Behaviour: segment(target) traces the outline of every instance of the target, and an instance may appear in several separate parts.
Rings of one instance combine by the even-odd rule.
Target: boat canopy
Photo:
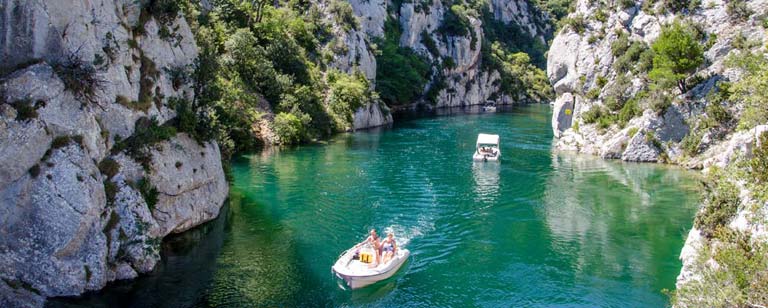
[[[478,135],[477,144],[477,146],[483,145],[487,145],[498,146],[499,144],[499,135],[483,134],[482,133]]]

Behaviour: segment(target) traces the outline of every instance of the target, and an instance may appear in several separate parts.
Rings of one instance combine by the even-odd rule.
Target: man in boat
[[[397,244],[394,238],[393,232],[389,231],[386,238],[381,243],[382,259],[382,263],[386,263],[393,258],[397,251]]]
[[[363,241],[357,244],[354,248],[357,249],[355,256],[359,256],[359,247],[360,247],[368,243],[370,243],[374,250],[375,259],[373,263],[372,262],[372,267],[378,266],[381,257],[381,253],[380,240],[375,230],[376,229],[371,229],[367,238]]]

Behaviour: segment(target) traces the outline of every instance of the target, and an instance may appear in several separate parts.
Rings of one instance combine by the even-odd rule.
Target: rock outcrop
[[[747,51],[765,52],[765,33],[760,21],[765,12],[766,0],[740,1],[751,14],[743,18],[734,18],[729,1],[708,1],[699,7],[682,9],[683,13],[659,13],[662,4],[647,5],[640,1],[629,7],[608,7],[595,1],[577,1],[574,12],[570,14],[573,24],[564,28],[554,39],[549,51],[547,73],[557,95],[552,117],[553,129],[558,149],[597,155],[606,158],[643,162],[666,162],[699,169],[715,166],[724,168],[733,163],[740,157],[749,157],[758,135],[768,130],[768,126],[762,125],[747,131],[736,131],[734,122],[701,129],[702,119],[708,119],[707,107],[712,104],[721,104],[708,96],[719,91],[718,81],[739,81],[742,73],[724,64],[729,55]],[[651,92],[664,90],[650,88],[646,68],[636,67],[649,59],[632,59],[628,62],[617,42],[621,40],[645,49],[660,35],[663,26],[676,21],[681,22],[700,33],[700,42],[704,47],[704,63],[695,74],[700,81],[682,94],[670,90],[669,101],[644,102],[644,98],[659,94]],[[683,264],[678,280],[678,289],[690,282],[701,278],[701,249],[715,249],[696,227],[689,232],[680,256]],[[735,217],[728,226],[734,230],[746,230],[758,235],[765,231],[764,217],[750,218],[750,208],[765,208],[765,205],[745,206],[750,192],[740,186],[740,205]],[[639,109],[633,117],[620,125],[616,123],[601,123],[599,117],[612,107],[616,111],[615,98],[622,96],[633,99]],[[739,115],[744,107],[734,103],[722,104],[729,114]],[[760,42],[751,46],[737,46],[738,40]],[[698,146],[694,149],[684,148],[685,139]]]
[[[135,137],[136,123],[153,117],[158,125],[169,125],[176,113],[168,103],[169,98],[191,99],[194,91],[177,77],[187,73],[197,56],[197,48],[189,26],[181,16],[147,16],[140,2],[95,0],[81,1],[26,1],[0,0],[0,70],[4,76],[0,78],[0,307],[42,306],[46,297],[77,295],[90,290],[98,290],[111,281],[132,278],[152,270],[159,259],[158,245],[165,235],[186,230],[216,217],[228,193],[218,146],[209,142],[199,143],[183,133],[169,136],[165,141],[140,145],[141,149],[117,148],[120,143]],[[131,150],[141,150],[146,156],[138,158]]]
[[[682,156],[680,142],[690,131],[697,118],[704,114],[705,96],[713,90],[716,82],[724,78],[733,80],[739,76],[724,66],[725,58],[736,50],[732,46],[733,40],[742,33],[751,34],[749,39],[761,41],[765,33],[756,23],[736,21],[728,16],[725,2],[713,1],[685,15],[687,22],[694,24],[713,40],[705,53],[706,65],[695,74],[705,79],[688,92],[678,97],[670,107],[662,111],[650,112],[651,106],[640,104],[640,118],[630,119],[624,128],[614,124],[599,129],[597,124],[587,123],[583,116],[592,111],[605,108],[607,101],[618,94],[631,98],[648,87],[648,78],[638,69],[627,71],[616,67],[627,63],[617,63],[621,55],[613,55],[612,44],[622,36],[630,42],[642,42],[646,47],[657,38],[663,25],[670,23],[680,16],[673,14],[650,14],[642,9],[642,2],[626,8],[608,7],[595,2],[578,1],[574,12],[569,15],[573,19],[583,20],[584,29],[578,32],[568,25],[555,36],[548,54],[547,73],[557,95],[552,121],[558,148],[631,161],[653,161],[666,160],[688,166],[690,157]],[[637,137],[617,154],[615,145],[623,143],[628,129],[636,132],[641,131],[648,136],[648,143]],[[765,1],[747,1],[748,5],[757,12],[761,11]],[[655,11],[659,8],[658,4],[649,10]],[[629,65],[637,65],[638,60],[634,60]],[[656,145],[648,144],[655,141]]]

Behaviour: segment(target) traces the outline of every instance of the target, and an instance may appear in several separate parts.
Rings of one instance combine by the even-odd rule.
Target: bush
[[[10,104],[17,112],[15,119],[17,121],[23,122],[38,117],[38,114],[35,106],[30,99],[24,99],[26,100],[21,100],[14,102]]]
[[[352,76],[336,71],[331,71],[328,76],[328,81],[330,90],[328,96],[328,102],[331,112],[340,120],[342,125],[351,125],[353,120],[353,114],[367,103],[372,94],[368,92],[368,83],[366,77],[361,75]]]
[[[732,84],[728,89],[729,95],[726,95],[732,100],[743,103],[744,109],[739,120],[738,129],[744,130],[749,129],[761,124],[768,122],[768,60],[761,54],[746,53],[735,57],[727,58],[727,64],[732,67],[736,67],[744,71],[744,74],[740,80]]]
[[[114,205],[114,204],[118,190],[118,188],[116,184],[110,180],[109,181],[108,179],[103,181],[104,188],[106,200],[108,205]]]
[[[116,175],[120,170],[120,165],[113,159],[109,157],[108,157],[104,159],[99,163],[98,167],[101,173],[105,175],[108,179],[110,179]]]
[[[618,31],[618,37],[611,44],[611,50],[614,57],[620,57],[626,52],[630,45],[629,35],[626,31],[620,30],[622,31]]]
[[[471,30],[471,25],[465,8],[460,5],[453,5],[445,11],[442,24],[438,30],[442,34],[450,36],[467,36]]]
[[[377,64],[376,90],[380,93],[381,98],[390,106],[402,105],[414,102],[422,93],[422,91],[428,79],[429,71],[429,64],[427,60],[415,53],[412,49],[399,46],[400,28],[399,24],[392,19],[388,19],[385,25],[385,36],[384,40],[379,40],[378,44],[381,49],[381,54],[376,56]]]
[[[739,21],[745,21],[754,13],[748,6],[747,2],[743,0],[732,0],[727,3],[726,10],[727,14],[734,20]]]
[[[151,157],[149,146],[169,139],[173,137],[177,134],[175,127],[165,125],[161,127],[155,118],[150,119],[143,117],[136,121],[133,135],[116,143],[112,150],[114,154],[124,151],[131,157],[140,163],[148,173],[150,171]]]
[[[624,104],[619,112],[618,119],[619,125],[623,127],[625,125],[631,120],[642,113],[642,111],[639,106],[637,99],[631,99]]]
[[[79,58],[76,54],[70,54],[53,63],[53,68],[58,77],[62,80],[67,91],[71,92],[74,96],[84,104],[89,103],[97,103],[98,93],[103,88],[106,81],[101,78],[92,64]]]
[[[699,151],[700,144],[702,137],[701,135],[692,131],[682,139],[680,145],[684,153],[690,157],[698,155]]]
[[[587,24],[586,20],[583,15],[578,14],[572,17],[568,17],[564,18],[560,21],[560,29],[567,29],[569,28],[575,32],[579,34],[583,34],[587,28]]]
[[[756,142],[756,146],[753,151],[753,158],[748,162],[750,178],[754,179],[758,185],[764,185],[768,184],[768,133],[764,132],[758,138]]]
[[[649,73],[649,77],[653,80],[664,84],[677,83],[678,87],[684,94],[687,90],[685,82],[686,77],[696,70],[704,61],[703,50],[690,31],[677,21],[672,24],[664,27],[658,39],[651,45],[654,53],[653,62],[653,70]]]
[[[585,124],[592,124],[598,122],[598,120],[608,113],[606,110],[605,110],[600,106],[593,106],[593,107],[586,111],[581,114],[581,117]]]
[[[289,113],[280,113],[277,114],[273,123],[275,133],[278,137],[281,144],[295,144],[303,141],[306,134],[304,124],[296,115]]]
[[[137,186],[138,189],[146,203],[150,211],[154,209],[156,205],[159,200],[159,193],[157,189],[152,185],[148,178],[145,177],[138,181]]]
[[[592,100],[594,100],[598,98],[600,94],[600,88],[592,88],[585,94],[585,98]]]
[[[347,1],[337,0],[331,0],[329,6],[329,10],[333,15],[335,19],[335,22],[343,27],[345,31],[355,30],[359,29],[360,25],[359,21],[355,15],[351,5]]]
[[[710,175],[702,184],[704,193],[704,197],[702,209],[697,214],[694,221],[694,225],[705,237],[712,238],[718,228],[725,227],[735,215],[738,209],[740,201],[737,187],[725,178],[725,174],[718,170],[712,170]]]
[[[434,57],[439,57],[440,53],[435,41],[432,38],[426,30],[421,33],[421,40],[422,44],[426,47],[429,53]]]

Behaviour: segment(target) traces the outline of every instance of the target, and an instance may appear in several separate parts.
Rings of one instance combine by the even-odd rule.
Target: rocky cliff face
[[[702,124],[714,117],[707,112],[715,105],[738,118],[745,107],[734,102],[722,103],[712,98],[720,91],[718,82],[737,82],[744,73],[725,64],[728,56],[751,51],[765,53],[765,31],[761,25],[767,2],[763,1],[741,1],[749,15],[734,19],[734,8],[727,1],[706,1],[698,7],[685,8],[679,13],[664,12],[663,3],[643,1],[625,7],[609,6],[592,1],[577,1],[574,12],[568,15],[572,22],[556,35],[548,54],[547,74],[556,91],[552,122],[557,148],[627,161],[676,163],[690,168],[728,167],[741,158],[749,158],[758,136],[766,130],[766,125],[738,132],[732,122],[708,127]],[[668,104],[659,104],[658,92],[665,90],[651,88],[646,66],[653,65],[643,54],[661,33],[662,27],[676,21],[701,34],[700,40],[704,48],[704,63],[687,82],[692,85],[682,94],[677,90],[667,92]],[[678,281],[678,289],[690,282],[700,280],[702,276],[701,257],[704,250],[718,245],[710,244],[695,227],[689,234],[681,254],[683,265]],[[766,205],[750,205],[750,192],[742,186],[738,195],[742,200],[734,219],[727,225],[732,229],[760,234],[764,228],[763,219],[755,216],[749,209]],[[622,119],[624,108],[616,103],[616,97],[624,97],[625,104],[637,104],[632,116]],[[604,117],[604,123],[598,118],[614,109],[616,118]],[[742,46],[739,41],[752,41],[758,44]],[[697,145],[694,150],[686,149],[686,142]],[[617,41],[624,41],[629,48],[619,48]],[[710,265],[717,263],[710,259],[706,263]]]
[[[46,297],[75,295],[102,288],[110,281],[131,278],[151,270],[159,259],[158,244],[166,234],[183,231],[216,217],[228,192],[217,143],[195,141],[185,134],[173,131],[163,138],[151,140],[146,134],[138,135],[136,123],[157,122],[148,127],[156,129],[176,116],[169,99],[192,99],[192,89],[180,80],[197,56],[197,48],[188,25],[180,16],[152,16],[136,1],[25,1],[3,0],[0,5],[0,68],[5,74],[0,80],[0,260],[0,307],[41,306]],[[126,140],[133,140],[140,148],[125,148]]]
[[[692,124],[703,115],[707,103],[706,96],[715,89],[715,83],[723,79],[733,81],[738,79],[738,72],[729,69],[723,64],[728,55],[738,51],[732,46],[735,39],[743,33],[751,40],[763,41],[765,33],[756,20],[736,21],[727,14],[727,2],[711,1],[687,15],[677,14],[650,14],[641,9],[643,2],[627,8],[605,7],[585,1],[578,1],[574,12],[569,17],[584,20],[585,28],[580,34],[568,26],[553,39],[548,56],[547,74],[557,93],[552,119],[554,135],[559,138],[556,147],[609,158],[620,158],[626,161],[644,161],[653,162],[664,160],[698,168],[705,167],[704,161],[718,154],[711,150],[701,155],[704,159],[684,157],[679,142],[688,134]],[[648,104],[639,106],[641,115],[630,119],[623,127],[616,125],[601,128],[596,124],[587,123],[583,116],[591,109],[604,107],[611,97],[618,95],[632,97],[644,90],[648,90],[649,81],[646,73],[633,70],[626,72],[619,68],[621,55],[613,55],[612,44],[622,36],[627,36],[630,42],[645,44],[645,50],[658,36],[663,25],[673,22],[677,18],[683,18],[708,35],[710,48],[705,52],[706,63],[696,74],[702,81],[685,94],[678,97],[676,103],[662,111],[654,110]],[[748,5],[758,13],[766,4],[762,1],[747,1]],[[605,15],[605,20],[597,20],[592,16]],[[633,59],[632,65],[643,60]],[[658,4],[649,10],[659,10]]]
[[[483,44],[489,44],[483,30],[483,21],[477,17],[469,16],[469,33],[461,36],[446,35],[439,30],[445,23],[446,11],[452,9],[444,5],[444,1],[435,0],[426,2],[403,3],[399,9],[391,18],[398,20],[402,31],[399,45],[411,48],[420,54],[428,58],[431,63],[440,63],[449,58],[453,65],[434,68],[425,92],[434,87],[440,87],[434,105],[436,107],[453,107],[483,104],[490,99],[502,104],[523,103],[523,96],[511,97],[500,92],[500,76],[498,71],[487,67],[483,67],[481,49]],[[512,1],[499,1],[491,1],[489,7],[494,19],[508,26],[520,27],[525,34],[545,45],[552,33],[552,26],[548,16],[527,1],[518,0]],[[425,41],[433,41],[437,50],[430,50]]]

